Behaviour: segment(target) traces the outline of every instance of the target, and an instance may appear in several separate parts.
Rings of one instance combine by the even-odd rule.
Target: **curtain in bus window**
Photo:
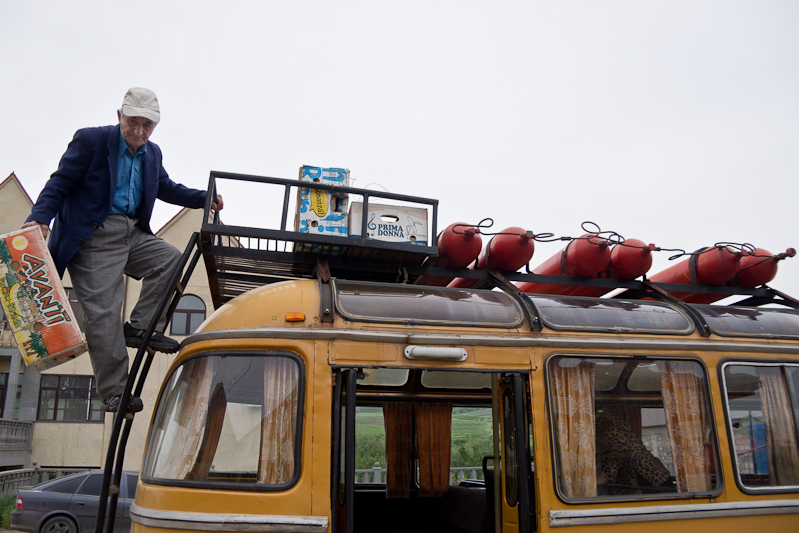
[[[561,358],[549,367],[552,385],[552,407],[555,424],[561,487],[567,497],[577,498],[597,496],[595,445],[594,392],[594,364],[574,358]]]
[[[676,473],[678,492],[704,492],[713,489],[712,480],[713,468],[708,456],[710,444],[709,440],[710,428],[702,379],[696,374],[699,370],[697,364],[687,361],[661,361],[657,363],[660,376],[666,421]]]
[[[386,498],[410,498],[410,491],[412,470],[413,404],[409,402],[386,402],[383,407],[386,441],[386,457],[387,465]]]
[[[279,484],[289,482],[294,472],[294,457],[298,402],[298,368],[296,362],[284,357],[265,358],[264,365],[264,402],[262,414],[262,430],[260,455],[259,484]]]
[[[451,429],[452,403],[439,402],[431,403],[420,402],[415,405],[415,415],[417,435],[417,444],[419,464],[419,478],[420,488],[419,495],[423,497],[445,496],[449,488],[451,449]]]
[[[190,473],[188,474],[187,479],[196,480],[207,480],[218,446],[222,431],[227,404],[227,400],[225,390],[221,383],[218,383],[210,397],[209,408],[201,444],[198,451],[197,459]]]
[[[208,409],[210,388],[215,371],[216,358],[200,358],[189,362],[184,367],[185,371],[189,373],[185,380],[186,386],[183,392],[183,398],[177,418],[177,422],[165,461],[158,464],[153,476],[170,479],[184,479],[190,471],[199,446],[204,423]]]
[[[769,465],[768,470],[774,474],[771,478],[772,485],[799,485],[799,448],[793,414],[790,408],[791,403],[788,390],[780,367],[756,367],[761,386],[762,408],[765,425],[767,455]]]

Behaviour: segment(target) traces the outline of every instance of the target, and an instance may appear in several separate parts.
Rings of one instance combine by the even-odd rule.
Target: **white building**
[[[4,315],[0,307],[0,460],[0,471],[26,467],[34,462],[42,467],[63,468],[99,468],[103,466],[113,419],[112,414],[103,412],[95,390],[93,374],[88,354],[41,373],[26,369]],[[198,326],[213,309],[205,269],[200,264],[195,270],[166,333],[179,341]],[[147,379],[142,396],[146,408],[136,416],[127,448],[124,469],[139,470],[147,431],[158,390],[175,355],[157,353]],[[33,202],[13,172],[0,185],[0,235],[19,229],[29,214]],[[183,251],[193,233],[200,230],[203,211],[199,209],[183,209],[156,234]],[[127,278],[123,318],[127,319],[140,291],[140,282]],[[82,314],[78,302],[71,296],[71,283],[67,272],[62,282],[80,322]],[[130,349],[131,362],[136,351]]]

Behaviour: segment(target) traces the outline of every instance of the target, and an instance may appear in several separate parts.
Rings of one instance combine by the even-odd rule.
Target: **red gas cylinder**
[[[616,244],[611,250],[609,269],[598,276],[602,278],[633,280],[647,273],[652,264],[653,259],[651,253],[657,247],[653,244],[648,244],[636,239],[627,239],[622,243]],[[612,290],[613,288],[580,286],[566,286],[566,289],[559,294],[567,295],[599,297]]]
[[[725,246],[717,245],[713,247],[703,248],[694,253],[691,257],[650,277],[650,281],[662,283],[724,285],[738,272],[743,252],[734,251]],[[706,300],[708,296],[719,296],[711,295],[675,292],[671,295],[690,303],[701,303]]]
[[[514,272],[529,262],[533,255],[535,246],[532,233],[518,227],[509,227],[492,237],[485,249],[480,255],[476,263],[477,268],[483,270],[507,271]],[[446,286],[457,288],[468,288],[474,286],[478,280],[466,278],[455,278]],[[473,263],[469,268],[474,270],[475,266]]]
[[[796,256],[796,249],[790,248],[784,253],[775,255],[764,249],[755,248],[751,251],[744,251],[739,263],[739,270],[728,284],[734,286],[753,288],[769,282],[776,276],[779,261],[788,257]],[[696,293],[685,297],[684,301],[691,303],[709,304],[725,298],[725,295]]]
[[[624,242],[614,246],[611,252],[611,265],[609,278],[618,279],[632,280],[637,278],[646,274],[651,267],[653,260],[651,253],[657,247],[653,244],[646,244],[642,241],[635,239],[628,239]]]
[[[764,249],[755,248],[753,252],[741,258],[740,267],[733,280],[733,285],[752,288],[765,284],[773,280],[777,273],[779,261],[788,257],[794,257],[796,254],[796,249],[790,248],[783,254],[773,255],[768,251]]]
[[[444,229],[439,235],[437,241],[438,257],[426,259],[422,266],[430,266],[464,268],[477,259],[482,248],[482,240],[478,228],[462,223],[455,223]],[[453,279],[452,277],[430,276],[422,275],[413,282],[418,285],[445,286]]]
[[[742,252],[733,251],[724,246],[715,246],[700,249],[689,258],[650,277],[650,280],[654,282],[684,284],[699,284],[722,285],[731,279],[739,269]]]
[[[562,250],[534,269],[532,273],[544,275],[556,275],[590,277],[598,277],[609,265],[611,256],[610,241],[595,234],[585,234],[581,238],[573,240]],[[549,294],[561,294],[571,286],[565,285],[528,282],[518,282],[518,287],[523,291],[528,293]]]

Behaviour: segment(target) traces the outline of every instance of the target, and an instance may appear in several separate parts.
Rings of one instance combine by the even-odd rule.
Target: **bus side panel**
[[[550,402],[546,388],[546,374],[545,359],[554,352],[544,349],[536,351],[533,361],[533,368],[538,370],[531,373],[531,395],[532,399],[534,478],[536,532],[599,533],[671,533],[675,532],[720,533],[766,531],[770,532],[799,531],[799,502],[795,493],[779,493],[752,495],[743,493],[738,486],[732,464],[731,449],[726,425],[723,393],[717,370],[722,358],[730,359],[726,352],[682,353],[676,355],[701,361],[705,367],[716,438],[718,442],[718,459],[723,481],[723,492],[712,498],[690,498],[631,500],[568,504],[559,498],[556,488],[556,476],[554,471],[553,426],[549,410]],[[574,351],[568,353],[600,357],[613,357],[625,354],[620,350],[613,355],[606,352],[594,354]],[[735,358],[751,361],[764,358],[758,354],[735,354]],[[666,356],[660,351],[651,356]]]
[[[315,342],[296,340],[288,341],[279,339],[270,346],[261,339],[237,339],[235,343],[215,341],[194,344],[191,351],[199,353],[224,349],[245,351],[249,350],[280,349],[297,355],[303,360],[305,372],[305,388],[303,412],[297,414],[302,423],[301,472],[295,484],[285,490],[271,491],[229,490],[217,488],[200,488],[144,483],[140,478],[136,494],[135,505],[152,514],[167,512],[181,520],[189,514],[196,513],[218,522],[222,532],[224,523],[230,515],[268,515],[297,517],[330,516],[329,482],[330,474],[329,422],[330,418],[330,379],[326,378],[317,385],[317,365],[314,359]],[[324,421],[321,425],[321,434],[315,438],[322,443],[314,448],[314,421],[313,414],[316,409]],[[163,528],[137,523],[134,516],[131,531],[138,533],[150,533]],[[325,356],[320,364],[324,375],[330,374],[326,359],[327,347],[321,351]],[[322,490],[317,490],[313,480],[317,480]]]
[[[331,488],[331,426],[332,414],[333,378],[329,360],[330,341],[316,341],[314,347],[314,357],[313,364],[309,364],[309,400],[305,410],[305,428],[310,459],[304,466],[310,474],[312,485],[311,497],[312,515],[317,516],[325,516],[332,517],[331,508],[332,503]]]

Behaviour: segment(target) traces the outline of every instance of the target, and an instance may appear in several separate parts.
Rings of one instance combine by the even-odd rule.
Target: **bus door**
[[[500,504],[502,533],[529,533],[531,529],[530,482],[532,478],[530,470],[531,461],[528,430],[528,401],[524,386],[525,379],[519,374],[506,374],[501,376],[498,394],[501,425],[501,500]]]
[[[331,520],[333,533],[352,533],[353,528],[355,469],[355,410],[357,369],[335,370],[335,381],[333,414],[332,463],[331,496],[332,502],[331,509],[332,515]]]

